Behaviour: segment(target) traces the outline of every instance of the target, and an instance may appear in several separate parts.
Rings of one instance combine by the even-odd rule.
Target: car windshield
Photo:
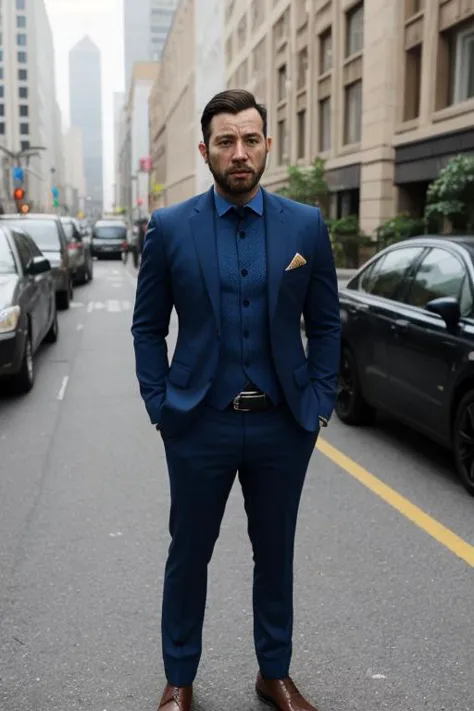
[[[112,225],[102,226],[96,225],[94,229],[93,233],[95,237],[102,239],[126,239],[126,228],[121,225]]]
[[[35,242],[41,251],[60,251],[60,241],[57,226],[55,220],[31,219],[18,220],[9,220],[7,223],[13,227],[17,227],[28,233]]]
[[[9,244],[6,237],[3,233],[0,233],[0,274],[12,274],[17,273],[17,270],[14,258]]]

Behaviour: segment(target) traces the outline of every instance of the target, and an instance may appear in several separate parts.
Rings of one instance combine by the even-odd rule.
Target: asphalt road
[[[60,315],[60,341],[40,351],[36,387],[26,398],[0,398],[0,711],[155,711],[164,682],[160,649],[160,608],[163,568],[167,549],[168,488],[161,437],[150,427],[137,389],[129,328],[134,294],[133,270],[113,262],[96,264],[94,283],[76,290],[74,308]],[[383,420],[371,429],[350,429],[333,420],[312,460],[302,503],[297,542],[295,643],[293,674],[298,684],[322,711],[471,711],[474,707],[474,567],[457,552],[474,550],[473,502],[452,474],[449,454],[397,424]],[[196,685],[196,711],[256,711],[261,708],[252,691],[256,670],[251,631],[251,559],[241,498],[237,487],[232,494],[211,568],[204,655]],[[177,332],[173,321],[170,342]]]

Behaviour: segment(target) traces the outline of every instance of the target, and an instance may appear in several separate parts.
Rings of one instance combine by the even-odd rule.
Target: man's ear
[[[199,150],[206,164],[208,163],[208,153],[207,148],[204,142],[201,141],[199,144]]]

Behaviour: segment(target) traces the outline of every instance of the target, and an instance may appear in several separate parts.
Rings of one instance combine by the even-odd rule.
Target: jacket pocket
[[[294,371],[294,378],[296,383],[298,387],[303,388],[309,385],[310,381],[308,369],[308,365],[305,361],[305,363],[297,367]]]
[[[168,377],[169,382],[176,387],[184,389],[188,386],[191,374],[191,369],[179,363],[175,362],[172,363]]]

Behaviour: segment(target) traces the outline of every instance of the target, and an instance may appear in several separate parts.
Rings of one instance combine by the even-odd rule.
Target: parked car
[[[78,221],[70,216],[60,217],[60,220],[65,232],[67,241],[72,275],[75,283],[83,284],[93,280],[93,262],[90,243],[85,237]]]
[[[126,223],[122,220],[116,219],[98,220],[93,227],[92,231],[91,244],[92,256],[99,258],[122,258],[122,253],[127,250],[128,244],[127,240],[128,236],[128,231]]]
[[[59,217],[55,215],[29,213],[25,215],[11,214],[0,215],[0,221],[14,229],[24,230],[33,239],[40,250],[48,259],[51,265],[56,289],[57,306],[61,309],[68,309],[73,297],[73,284],[67,239]]]
[[[377,410],[384,411],[453,450],[458,472],[469,493],[474,496],[474,237],[458,237],[424,236],[395,244],[379,253],[363,266],[340,293],[340,308],[342,323],[342,353],[336,413],[344,423],[357,425],[372,421]]]
[[[58,325],[54,281],[51,265],[28,234],[0,224],[0,393],[3,389],[2,383],[8,382],[15,392],[25,393],[33,387],[35,375],[34,364],[34,355],[43,341],[54,343],[58,336]]]

